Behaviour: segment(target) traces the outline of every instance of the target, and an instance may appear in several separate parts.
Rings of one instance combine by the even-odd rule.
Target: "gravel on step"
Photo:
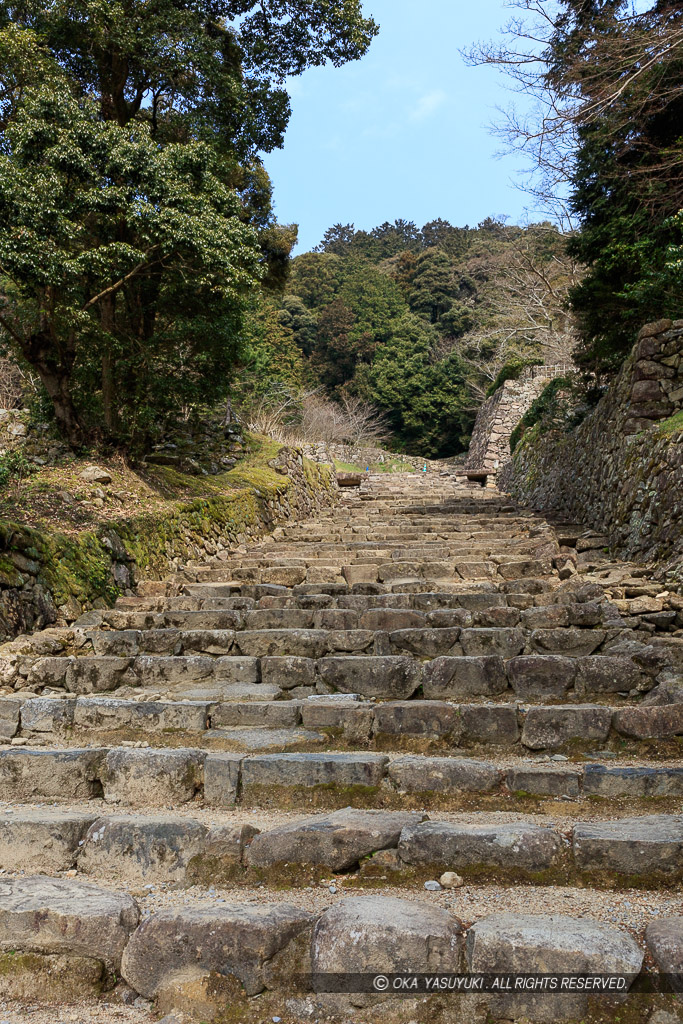
[[[158,1019],[158,1015],[146,1010],[104,1002],[99,1004],[83,1004],[61,1005],[57,1007],[12,1001],[1,1001],[0,1006],[0,1024],[154,1024]]]
[[[560,800],[553,802],[553,813],[513,809],[509,811],[485,810],[451,811],[438,809],[424,810],[431,820],[475,825],[498,824],[509,822],[524,821],[569,832],[578,821],[593,822],[612,821],[618,818],[635,816],[632,807],[620,808],[617,813],[612,806],[587,802],[573,804]],[[235,808],[217,808],[191,804],[169,808],[160,807],[145,809],[146,814],[169,815],[180,820],[195,820],[206,826],[251,824],[263,831],[278,827],[314,815],[319,816],[328,813],[325,809],[317,808],[283,811],[272,808],[252,808],[239,806]],[[51,803],[15,803],[0,801],[0,818],[34,809],[49,808],[94,814],[101,817],[139,814],[140,810],[121,803],[111,804],[99,799],[87,802]],[[656,813],[656,808],[649,809],[648,813]]]

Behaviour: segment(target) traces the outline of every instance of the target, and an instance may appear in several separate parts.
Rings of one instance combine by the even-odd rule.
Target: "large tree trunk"
[[[61,433],[72,446],[78,446],[84,442],[84,432],[71,397],[68,378],[55,376],[50,370],[39,365],[33,364],[53,404],[56,422]]]
[[[53,404],[56,422],[61,433],[72,446],[78,446],[84,442],[85,434],[72,398],[70,388],[73,359],[70,355],[65,362],[56,355],[52,336],[41,332],[32,335],[27,343],[22,346],[25,357],[39,376]]]
[[[103,410],[105,427],[110,436],[115,435],[118,425],[118,415],[114,399],[114,361],[108,347],[102,356],[102,368],[101,373]],[[105,332],[111,335],[115,329],[116,295],[111,294],[100,303],[100,316],[101,324]]]

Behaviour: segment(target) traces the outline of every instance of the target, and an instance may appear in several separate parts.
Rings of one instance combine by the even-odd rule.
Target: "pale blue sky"
[[[380,33],[363,60],[338,68],[312,69],[289,83],[293,111],[283,150],[267,156],[264,162],[273,180],[276,213],[280,222],[299,222],[299,252],[318,244],[326,228],[336,222],[354,222],[357,228],[369,229],[382,222],[402,218],[422,224],[440,216],[456,225],[475,224],[490,215],[507,214],[513,222],[523,220],[529,199],[515,187],[519,157],[495,158],[501,143],[487,131],[498,106],[507,106],[513,98],[503,75],[494,68],[466,67],[458,50],[476,40],[494,37],[513,12],[500,0],[365,0],[364,9],[380,23]]]

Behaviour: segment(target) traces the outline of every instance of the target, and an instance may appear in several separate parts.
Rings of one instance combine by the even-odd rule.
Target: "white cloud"
[[[417,102],[409,111],[409,116],[412,121],[422,121],[432,116],[447,100],[447,94],[442,90],[434,90],[421,96]]]

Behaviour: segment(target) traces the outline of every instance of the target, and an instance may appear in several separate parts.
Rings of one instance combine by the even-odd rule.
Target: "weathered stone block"
[[[385,631],[389,632],[425,628],[425,613],[406,609],[390,608],[373,608],[363,613],[360,620],[360,628],[373,631]]]
[[[474,657],[438,657],[424,666],[423,675],[423,683],[424,695],[427,700],[454,699],[470,696],[492,696],[504,692],[508,686],[503,659],[497,655]]]
[[[122,686],[125,682],[133,679],[133,660],[128,658],[110,657],[91,657],[87,658],[73,658],[67,659],[67,670],[63,683],[70,692],[82,694],[112,691]]]
[[[602,630],[584,629],[572,627],[564,629],[537,629],[532,631],[529,642],[532,649],[541,654],[558,654],[576,658],[583,658],[590,655],[605,641],[606,633]]]
[[[168,980],[190,967],[235,976],[242,984],[247,995],[255,995],[266,987],[264,967],[311,926],[311,915],[288,904],[264,904],[259,906],[229,905],[213,908],[186,908],[162,910],[142,923],[134,933],[123,955],[122,975],[132,988],[146,998],[153,999]],[[291,964],[293,972],[302,968],[302,964]]]
[[[573,846],[575,862],[578,868],[585,871],[604,871],[637,876],[649,877],[661,875],[670,878],[683,878],[683,815],[654,815],[631,819],[622,819],[612,822],[581,823],[573,828]]]
[[[522,700],[534,700],[540,698],[564,698],[574,685],[577,668],[577,660],[556,655],[532,655],[512,658],[506,665],[507,676],[514,691]]]
[[[208,753],[204,762],[204,800],[210,806],[220,806],[227,807],[234,806],[236,802],[241,770],[242,757],[236,754],[220,753]]]
[[[471,629],[462,629],[460,636],[460,644],[465,655],[474,657],[481,656],[497,655],[505,659],[511,658],[522,653],[525,645],[525,634],[521,628],[506,628],[498,629],[475,628]]]
[[[652,921],[648,924],[645,934],[645,940],[647,948],[654,960],[661,973],[670,976],[675,991],[683,992],[683,916],[673,916]]]
[[[7,800],[51,799],[56,800],[86,800],[97,795],[99,777],[103,760],[107,752],[103,749],[38,750],[18,748],[0,751],[0,798]]]
[[[437,740],[449,737],[454,745],[462,732],[461,720],[457,706],[443,702],[427,700],[384,703],[377,705],[374,711],[374,730],[376,735],[403,736],[422,736]]]
[[[421,666],[412,659],[404,656],[388,656],[372,657],[358,656],[356,657],[328,657],[318,661],[318,672],[322,680],[329,686],[340,692],[359,693],[367,697],[380,697],[388,699],[405,699],[411,696],[420,684]]]
[[[522,744],[532,749],[551,749],[561,747],[573,741],[591,741],[602,742],[608,737],[613,713],[611,709],[595,705],[575,705],[564,707],[532,707],[527,711],[522,732]]]
[[[153,815],[124,815],[99,818],[90,825],[78,858],[78,870],[87,875],[117,879],[136,883],[156,881],[185,882],[188,863],[202,852],[207,840],[208,828],[195,821],[157,814]]]
[[[0,864],[4,870],[26,873],[65,871],[73,867],[80,844],[96,814],[49,808],[31,809],[17,808],[13,814],[0,816]]]
[[[652,767],[608,767],[598,764],[590,764],[585,767],[583,775],[583,789],[585,794],[601,796],[605,798],[624,797],[637,799],[658,797],[683,796],[683,768],[662,766]]]
[[[274,656],[261,658],[261,679],[263,683],[277,686],[288,690],[298,686],[314,686],[316,678],[316,662],[312,659],[290,655],[286,656]]]
[[[492,706],[472,704],[473,705],[460,705],[460,711],[463,727],[462,739],[468,743],[481,744],[488,744],[505,747],[514,745],[519,739],[520,734],[516,709],[513,705],[504,705]]]
[[[97,959],[108,966],[118,969],[125,946],[140,917],[137,906],[130,896],[116,894],[84,882],[34,876],[18,878],[4,878],[0,884],[0,949],[46,953],[63,953]]]
[[[273,787],[307,788],[321,786],[356,787],[377,787],[384,776],[388,757],[378,754],[332,753],[289,753],[247,757],[242,762],[242,790],[246,795],[251,787]]]
[[[431,792],[447,794],[454,796],[464,793],[481,792],[491,792],[499,787],[501,774],[495,765],[481,761],[450,757],[439,758],[433,757],[407,756],[392,760],[388,767],[388,776],[401,792]]]
[[[540,766],[531,766],[527,768],[516,768],[509,771],[506,778],[506,787],[513,792],[523,792],[537,795],[566,797],[574,799],[580,796],[580,776],[575,770]]]
[[[312,968],[314,974],[354,973],[363,974],[379,972],[383,973],[457,971],[462,945],[462,925],[458,919],[444,910],[412,901],[383,896],[351,897],[327,909],[319,919],[314,931],[312,945]],[[354,997],[354,1002],[363,1001],[361,997]]]
[[[326,815],[318,815],[283,825],[255,836],[245,854],[248,865],[259,868],[270,867],[280,864],[306,864],[325,867],[332,871],[342,871],[350,869],[362,859],[376,851],[396,846],[403,828],[426,817],[419,812],[392,812],[377,810],[356,810],[349,807]]]
[[[670,705],[646,707],[632,707],[620,709],[615,712],[613,722],[615,730],[622,735],[636,739],[661,738],[683,735],[683,703]]]
[[[427,865],[460,872],[470,867],[478,869],[482,867],[502,869],[513,874],[517,871],[532,873],[547,870],[559,861],[563,852],[562,838],[551,829],[523,822],[475,826],[443,822],[429,821],[403,829],[398,848],[401,859],[408,865]]]
[[[244,630],[237,633],[235,645],[244,656],[261,657],[290,655],[313,659],[322,657],[328,651],[328,635],[326,630],[300,629],[265,629],[261,630]]]
[[[200,790],[203,782],[203,766],[206,755],[203,751],[185,749],[117,748],[106,752],[100,775],[104,791],[104,797],[107,802],[124,802],[136,806],[154,805],[161,806],[178,803],[185,803],[194,798]]]
[[[459,655],[463,653],[459,643],[460,628],[451,628],[431,629],[427,628],[413,629],[404,629],[393,632],[389,635],[389,641],[392,652],[399,653],[407,651],[413,655],[422,658],[434,658],[444,655]]]
[[[468,970],[477,973],[531,974],[544,973],[575,974],[618,974],[632,977],[640,973],[644,954],[634,939],[617,928],[583,918],[576,919],[563,915],[503,914],[490,915],[476,922],[468,931],[466,949]],[[559,1020],[579,1018],[586,1010],[587,996],[573,994],[547,995],[530,992],[506,996],[487,995],[486,1000],[494,1015],[512,1019],[528,1018],[553,1024]]]
[[[577,660],[576,690],[578,695],[583,696],[596,693],[628,692],[633,689],[649,689],[652,685],[652,681],[642,674],[637,665],[628,657],[595,655]]]

